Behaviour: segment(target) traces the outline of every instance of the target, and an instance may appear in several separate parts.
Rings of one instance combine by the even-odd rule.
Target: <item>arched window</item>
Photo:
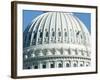
[[[67,32],[65,32],[65,38],[67,36]]]
[[[61,32],[58,32],[59,38],[61,36]]]
[[[46,68],[46,64],[44,64],[43,63],[42,68]]]
[[[42,32],[40,32],[40,38],[42,38]]]
[[[48,32],[46,32],[46,37],[48,37]]]
[[[86,67],[90,66],[90,63],[88,61],[86,64]]]
[[[66,67],[70,67],[70,64],[68,63],[66,63]]]
[[[43,62],[42,64],[42,68],[45,69],[46,67],[46,62]]]
[[[52,34],[53,38],[55,36],[55,32],[53,30]]]
[[[63,67],[63,65],[64,64],[60,63],[58,65],[59,68]]]
[[[76,67],[77,67],[77,63],[74,63],[73,66]]]
[[[86,64],[86,68],[87,67],[90,65]]]
[[[53,61],[50,65],[50,68],[54,68],[55,66],[55,65]]]
[[[36,65],[35,64],[34,69],[38,69],[38,65]]]
[[[81,36],[80,34],[82,40],[83,37],[82,34]]]
[[[34,39],[36,39],[36,33],[34,33]]]
[[[83,64],[80,64],[81,67],[83,67]]]

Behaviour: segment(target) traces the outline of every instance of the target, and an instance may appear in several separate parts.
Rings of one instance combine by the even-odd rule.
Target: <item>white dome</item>
[[[24,62],[24,68],[27,69],[27,67],[35,66],[34,68],[38,68],[36,67],[38,63],[39,68],[40,67],[39,65],[45,62],[46,63],[54,62],[58,60],[58,62],[60,61],[64,64],[63,62],[65,61],[67,63],[68,61],[72,62],[68,64],[71,66],[70,64],[73,63],[72,67],[73,65],[74,67],[74,62],[72,61],[75,61],[77,66],[81,63],[79,62],[83,62],[85,66],[85,63],[90,63],[91,58],[89,57],[91,56],[86,56],[87,54],[89,55],[91,54],[90,49],[90,34],[86,27],[81,20],[72,13],[56,12],[47,12],[39,16],[32,20],[32,22],[25,30],[23,34],[24,39],[23,40],[24,52],[25,57]],[[29,58],[30,64],[26,60],[26,58]],[[32,55],[32,57],[26,57],[26,55]],[[51,67],[55,67],[53,65],[53,63]],[[47,67],[45,66],[44,66],[42,67]],[[32,51],[33,49],[33,53]],[[27,63],[27,66],[26,65]]]
[[[28,27],[24,32],[24,47],[26,47],[36,45],[47,44],[54,43],[52,44],[57,43],[64,43],[69,44],[67,43],[80,44],[78,43],[85,45],[89,44],[90,40],[89,42],[89,37],[90,35],[87,29],[86,30],[86,26],[75,16],[71,13],[54,12],[53,12],[49,12],[45,13],[39,16],[33,20],[31,25],[29,26]]]

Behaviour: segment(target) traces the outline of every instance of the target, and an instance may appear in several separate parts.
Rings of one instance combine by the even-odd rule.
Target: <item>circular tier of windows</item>
[[[33,62],[32,66],[28,66],[27,69],[41,69],[54,68],[63,68],[76,67],[89,67],[90,66],[90,62],[80,61],[81,62],[77,61],[71,62],[72,61],[64,62],[60,62],[58,63],[54,61],[51,62],[39,63],[34,64]]]

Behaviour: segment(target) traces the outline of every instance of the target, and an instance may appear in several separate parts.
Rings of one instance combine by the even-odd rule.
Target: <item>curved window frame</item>
[[[61,62],[59,63],[58,64],[58,68],[62,68],[63,67],[63,63]]]
[[[54,37],[55,36],[55,32],[53,31],[52,33],[52,37]]]
[[[59,37],[61,37],[61,31],[59,31],[58,34]]]
[[[43,34],[41,31],[39,37],[42,38]]]

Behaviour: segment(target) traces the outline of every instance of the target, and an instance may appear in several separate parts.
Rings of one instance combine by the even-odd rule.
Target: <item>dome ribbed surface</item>
[[[47,12],[38,16],[34,19],[32,21],[29,25],[25,30],[23,34],[23,68],[26,69],[35,69],[52,68],[59,68],[64,67],[62,68],[73,67],[86,67],[91,65],[91,47],[90,42],[91,42],[90,38],[90,34],[86,27],[80,19],[74,15],[74,13],[56,12]]]
[[[73,16],[75,15],[71,13],[55,12],[48,12],[46,13],[45,13],[35,18],[32,22],[30,26],[28,26],[28,27],[24,32],[24,47],[26,47],[34,45],[46,44],[53,43],[73,43],[78,44],[78,43],[86,45],[89,44],[89,34],[88,30],[87,30],[85,25],[75,16]]]

